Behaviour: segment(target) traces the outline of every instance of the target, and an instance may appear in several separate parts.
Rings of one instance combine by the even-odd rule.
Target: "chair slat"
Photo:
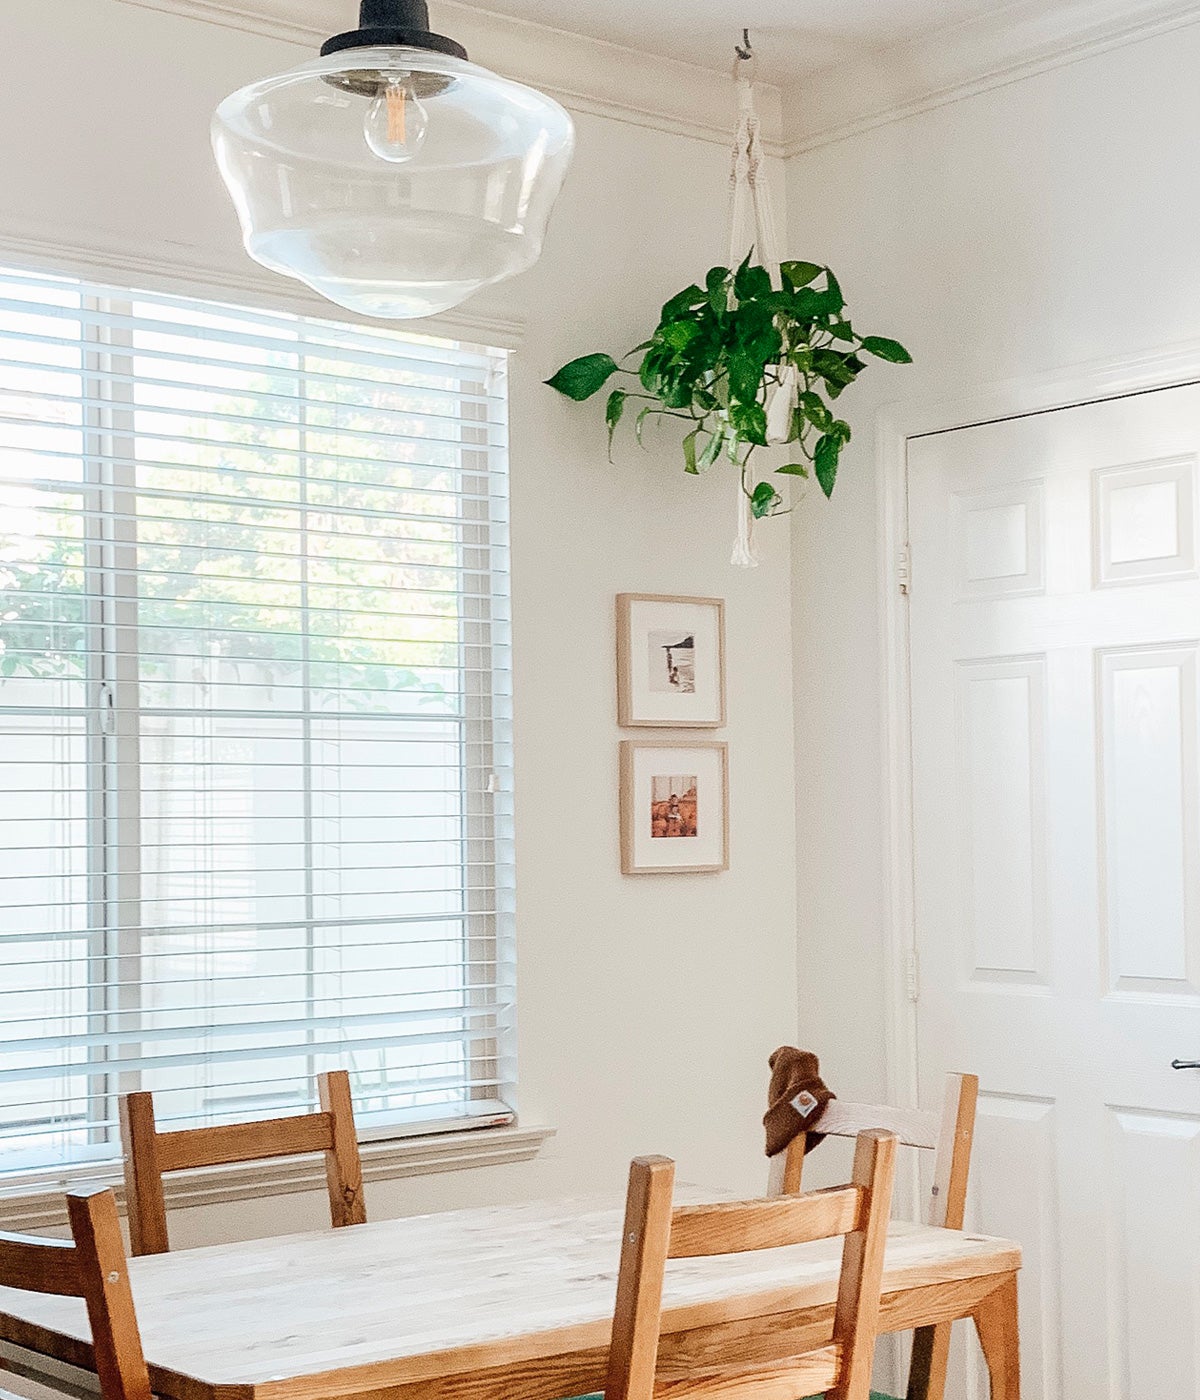
[[[11,1288],[61,1296],[83,1297],[77,1251],[71,1242],[48,1239],[37,1239],[5,1232],[0,1234],[0,1284]]]
[[[842,1347],[834,1343],[789,1360],[773,1363],[700,1370],[678,1377],[660,1374],[654,1388],[654,1400],[804,1400],[808,1397],[823,1393],[835,1387],[840,1377],[842,1362]]]
[[[928,1111],[858,1103],[833,1099],[826,1106],[816,1130],[821,1134],[854,1138],[861,1132],[876,1128],[894,1133],[903,1145],[926,1149],[936,1148],[940,1139],[941,1115]]]
[[[250,1160],[323,1151],[332,1146],[331,1116],[325,1112],[301,1116],[280,1118],[161,1133],[157,1135],[158,1153],[161,1171],[168,1172],[228,1164]]]
[[[828,1189],[799,1196],[785,1196],[757,1201],[678,1207],[673,1214],[669,1250],[669,1258],[699,1257],[780,1247],[845,1234],[859,1227],[863,1193],[855,1186]]]

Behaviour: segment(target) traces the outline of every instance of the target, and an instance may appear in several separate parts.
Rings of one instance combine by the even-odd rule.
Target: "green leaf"
[[[792,314],[797,320],[806,321],[837,314],[842,308],[843,304],[840,294],[827,291],[816,291],[811,288],[803,288],[795,293],[792,303]]]
[[[635,424],[635,434],[638,444],[644,448],[643,435],[643,429],[646,418],[657,411],[653,405],[646,405],[639,412]]]
[[[760,519],[769,513],[775,505],[781,503],[782,499],[779,494],[769,482],[763,481],[756,485],[751,496],[750,505],[752,516],[756,519]]]
[[[766,438],[767,424],[765,410],[761,404],[754,402],[734,404],[730,411],[731,422],[736,432],[743,440],[759,446],[767,446]]]
[[[795,291],[809,284],[820,274],[823,269],[820,265],[805,261],[794,260],[781,263],[780,268],[783,281],[791,290]]]
[[[741,302],[770,297],[772,293],[770,276],[762,266],[742,264],[735,276],[734,288],[737,298]]]
[[[659,392],[665,407],[676,409],[689,408],[691,401],[691,389],[689,384],[680,378],[673,378],[668,381],[664,380]]]
[[[760,369],[768,361],[777,359],[782,349],[782,339],[775,322],[775,315],[768,303],[756,300],[741,303],[735,314],[735,336],[741,351],[758,362]]]
[[[663,327],[659,333],[663,342],[677,350],[683,350],[701,334],[701,327],[696,320],[678,320]]]
[[[834,321],[827,328],[831,337],[844,342],[855,343],[857,338],[849,322],[841,321]]]
[[[852,436],[850,425],[843,420],[834,420],[829,426],[828,430],[831,435],[838,438],[843,446],[850,441]]]
[[[685,472],[694,475],[700,474],[697,463],[696,442],[700,430],[698,426],[684,437],[682,445],[685,459]]]
[[[764,370],[763,361],[747,353],[740,351],[731,355],[729,363],[729,389],[731,401],[746,404],[756,402],[762,385]]]
[[[806,391],[799,394],[798,405],[812,425],[823,432],[829,431],[833,418],[828,408],[818,394],[811,391]]]
[[[836,313],[841,311],[845,304],[843,295],[838,282],[832,270],[826,267],[827,289],[825,295],[830,313]]]
[[[586,400],[600,390],[608,380],[619,368],[617,362],[608,354],[598,353],[584,356],[572,361],[560,368],[554,376],[544,382],[550,387],[576,401]]]
[[[660,346],[655,346],[648,351],[643,360],[639,370],[639,380],[648,393],[658,394],[660,386],[660,372],[669,357]]]
[[[827,498],[831,496],[836,480],[841,443],[836,437],[825,435],[817,443],[814,455],[814,469],[818,482]]]
[[[712,466],[721,450],[725,436],[722,429],[713,434],[697,461],[698,468],[702,471]]]
[[[821,349],[814,352],[813,359],[813,367],[825,380],[830,392],[831,397],[836,397],[841,390],[853,383],[862,364],[854,356],[828,349]]]
[[[617,389],[611,392],[607,401],[605,415],[606,422],[608,429],[608,444],[609,460],[612,461],[613,438],[617,427],[623,415],[628,395],[625,390]]]
[[[793,475],[808,478],[809,471],[807,466],[799,463],[791,463],[776,469],[781,474]]]
[[[903,364],[912,363],[912,357],[905,347],[895,340],[886,337],[868,336],[861,341],[861,348],[874,356],[893,363]]]
[[[707,301],[707,292],[694,284],[670,298],[663,306],[660,316],[660,325],[678,320]]]
[[[730,271],[725,268],[715,268],[710,271],[708,279],[708,300],[710,308],[718,318],[724,317],[729,310],[729,295]]]

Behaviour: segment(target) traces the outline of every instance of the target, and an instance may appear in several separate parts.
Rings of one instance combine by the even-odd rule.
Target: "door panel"
[[[933,1103],[946,1070],[975,1070],[983,1083],[970,1218],[976,1228],[1022,1239],[1027,1251],[1022,1290],[1024,1385],[1029,1400],[1148,1400],[1200,1393],[1200,1072],[1172,1071],[1171,1058],[1200,1059],[1200,607],[1196,539],[1200,388],[1191,386],[918,439],[909,448],[915,918],[921,974],[917,1043],[923,1096]],[[956,1344],[952,1396],[986,1396],[968,1344]]]

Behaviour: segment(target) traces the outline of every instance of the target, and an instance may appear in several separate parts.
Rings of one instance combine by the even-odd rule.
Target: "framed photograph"
[[[623,874],[716,872],[728,869],[729,824],[727,746],[724,742],[677,740],[651,741],[622,741],[620,757],[622,870]]]
[[[725,724],[724,602],[719,599],[626,593],[617,597],[618,723],[623,727],[715,728]]]

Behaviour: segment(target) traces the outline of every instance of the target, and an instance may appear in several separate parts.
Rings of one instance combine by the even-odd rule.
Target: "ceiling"
[[[542,24],[656,54],[667,55],[708,68],[722,69],[733,61],[733,45],[746,25],[760,61],[760,77],[781,85],[957,23],[1008,8],[994,0],[742,0],[736,7],[725,0],[540,0],[484,0],[477,8]]]

